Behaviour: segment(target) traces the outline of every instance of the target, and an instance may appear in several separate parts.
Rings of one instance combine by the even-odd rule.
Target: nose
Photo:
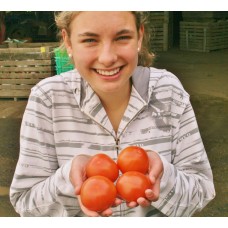
[[[98,59],[99,63],[105,66],[106,67],[108,67],[114,64],[117,60],[117,54],[115,50],[111,45],[107,44],[108,45],[103,45],[100,49]]]

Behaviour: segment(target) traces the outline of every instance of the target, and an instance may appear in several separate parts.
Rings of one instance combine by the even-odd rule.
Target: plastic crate
[[[67,50],[65,50],[61,48],[55,48],[54,51],[55,55],[56,69],[57,74],[60,74],[67,71],[74,69],[74,65],[72,64],[70,59],[66,51]]]

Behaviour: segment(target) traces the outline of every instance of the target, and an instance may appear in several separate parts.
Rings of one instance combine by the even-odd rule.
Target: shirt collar
[[[62,75],[72,90],[74,94],[76,100],[82,112],[91,118],[114,135],[115,133],[100,100],[89,84],[82,79],[77,70],[72,70]],[[148,99],[148,92],[149,76],[150,72],[149,68],[137,67],[133,74],[132,79],[132,88],[131,95],[128,106],[120,123],[118,134],[120,134],[125,128],[128,123],[147,105]]]

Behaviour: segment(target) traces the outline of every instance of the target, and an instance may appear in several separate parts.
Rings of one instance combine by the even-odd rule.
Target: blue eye
[[[84,42],[82,43],[92,43],[97,41],[94,39],[86,39],[82,41]]]
[[[126,40],[132,38],[129,36],[121,36],[116,39],[118,40]]]

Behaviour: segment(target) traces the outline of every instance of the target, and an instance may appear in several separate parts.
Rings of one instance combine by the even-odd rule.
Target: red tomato
[[[118,177],[119,175],[119,170],[117,165],[108,155],[104,154],[96,154],[98,155],[94,155],[88,163],[86,167],[86,173],[87,177],[90,177],[98,175],[104,176],[114,182]]]
[[[134,171],[130,171],[125,173],[117,180],[116,186],[117,190],[117,195],[118,195],[123,199],[128,202],[134,201],[136,202],[139,197],[144,197],[145,199],[145,190],[147,189],[151,189],[152,185],[148,177],[145,175],[139,172]]]
[[[129,146],[122,150],[118,156],[117,163],[118,166],[122,173],[124,173],[130,171],[137,171],[142,173],[145,174],[148,172],[149,166],[149,159],[146,151],[142,148],[135,146]]]
[[[107,178],[103,176],[95,176],[88,178],[83,184],[80,191],[81,201],[84,206],[89,209],[93,211],[97,211],[98,212],[103,211],[108,208],[112,206],[114,203],[117,193],[114,183]]]

